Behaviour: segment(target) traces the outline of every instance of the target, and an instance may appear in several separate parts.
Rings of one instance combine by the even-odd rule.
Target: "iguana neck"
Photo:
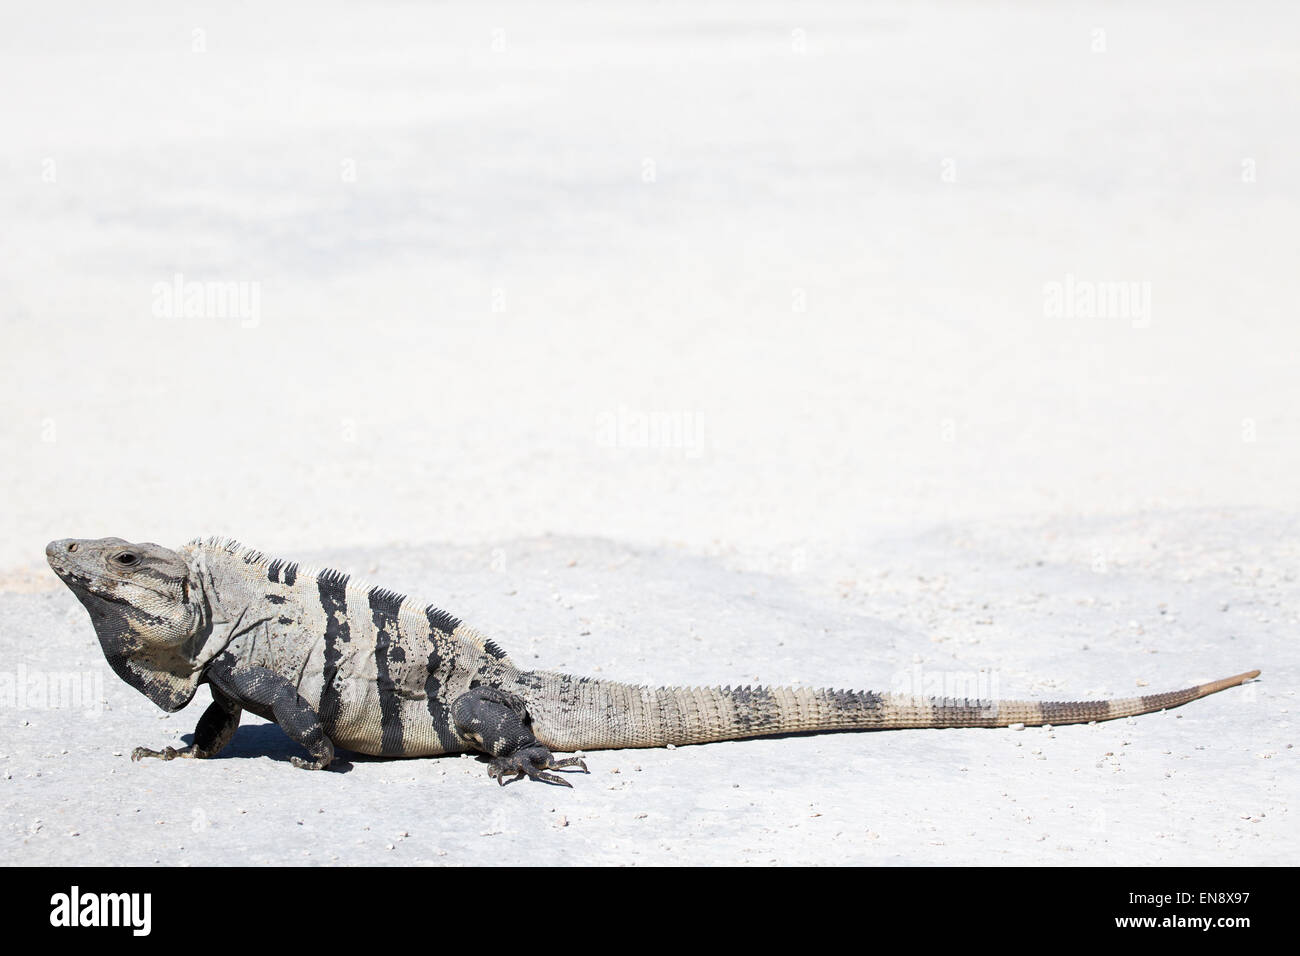
[[[205,619],[195,639],[202,645],[194,654],[200,666],[204,666],[221,653],[237,638],[263,624],[271,616],[267,610],[265,592],[255,588],[247,573],[231,573],[230,563],[226,554],[198,545],[192,547],[190,585],[201,590],[201,599],[191,594],[191,599],[202,609]]]

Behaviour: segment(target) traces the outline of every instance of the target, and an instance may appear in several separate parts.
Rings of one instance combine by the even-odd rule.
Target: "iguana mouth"
[[[91,584],[93,579],[85,573],[79,572],[71,568],[57,564],[51,559],[49,563],[53,571],[62,579],[66,582],[73,582],[87,586]]]
[[[77,587],[109,600],[109,595],[103,590],[96,587],[97,578],[85,572],[57,564],[51,558],[49,562],[52,569],[69,587]]]
[[[91,580],[86,573],[66,561],[65,556],[70,553],[75,553],[78,549],[75,542],[58,540],[48,543],[46,550],[47,564],[62,578],[87,583]]]

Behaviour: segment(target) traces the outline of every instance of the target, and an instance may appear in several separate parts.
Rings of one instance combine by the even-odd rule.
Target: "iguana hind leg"
[[[243,708],[236,702],[213,687],[213,701],[201,717],[195,730],[192,743],[182,748],[167,747],[160,751],[138,746],[132,752],[131,759],[136,762],[145,757],[154,757],[166,760],[181,758],[207,759],[216,755],[229,743],[239,724]]]
[[[551,784],[569,787],[570,783],[558,775],[545,771],[579,767],[583,773],[588,772],[584,761],[576,757],[556,760],[549,750],[537,741],[530,728],[531,721],[523,700],[513,695],[492,687],[477,687],[459,696],[452,704],[452,717],[457,732],[473,747],[492,757],[488,773],[502,785],[511,777],[511,782],[526,777]]]

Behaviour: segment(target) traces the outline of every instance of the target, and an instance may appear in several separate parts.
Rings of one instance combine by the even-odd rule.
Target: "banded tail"
[[[680,745],[794,733],[921,728],[1004,727],[1016,724],[1053,725],[1101,721],[1145,714],[1175,707],[1259,677],[1259,669],[1164,694],[1096,701],[1040,701],[919,698],[862,691],[778,687],[706,688],[661,687],[657,689],[542,672],[524,673],[521,687],[533,718],[533,730],[539,742],[552,749],[564,751]]]

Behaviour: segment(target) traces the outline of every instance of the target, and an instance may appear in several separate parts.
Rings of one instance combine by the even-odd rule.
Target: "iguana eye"
[[[132,552],[123,552],[115,556],[115,560],[119,563],[127,566],[131,566],[137,563],[139,559],[138,555]]]

